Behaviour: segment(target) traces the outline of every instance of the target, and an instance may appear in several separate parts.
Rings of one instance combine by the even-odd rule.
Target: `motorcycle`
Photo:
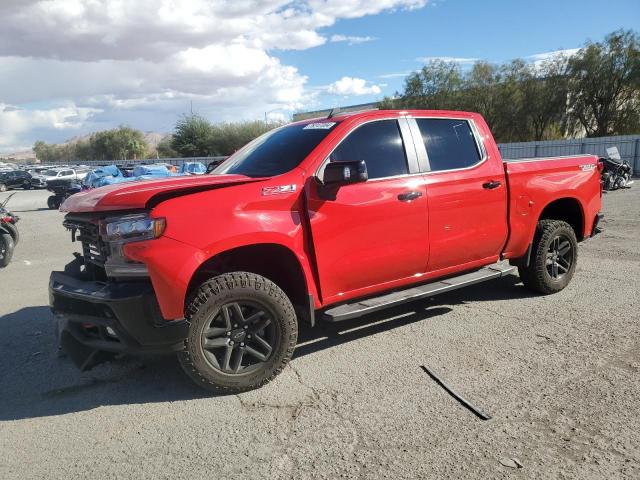
[[[47,182],[47,189],[54,194],[47,198],[47,205],[49,209],[58,209],[65,200],[70,196],[83,190],[82,185],[73,180],[56,180]]]
[[[20,218],[6,209],[6,206],[11,198],[15,194],[10,194],[0,205],[0,268],[6,267],[9,263],[13,255],[14,249],[19,241],[19,232],[16,225]]]
[[[602,174],[603,189],[609,191],[616,190],[622,188],[628,188],[635,182],[631,180],[633,173],[632,168],[628,162],[620,157],[617,147],[607,148],[608,156],[600,159],[603,165]]]

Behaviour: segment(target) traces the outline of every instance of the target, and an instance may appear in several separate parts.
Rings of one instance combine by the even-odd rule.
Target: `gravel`
[[[47,191],[19,191],[9,204],[21,217],[21,238],[12,263],[0,273],[0,478],[191,478],[331,479],[342,478],[561,478],[565,479],[640,478],[640,300],[640,187],[604,195],[605,232],[581,245],[577,271],[571,284],[563,292],[545,297],[529,294],[514,276],[344,323],[303,330],[294,360],[274,382],[259,390],[239,395],[211,397],[190,383],[173,357],[125,358],[80,374],[67,358],[59,358],[48,305],[47,286],[49,272],[68,263],[75,246],[61,225],[62,213],[46,210]],[[458,403],[425,373],[420,366],[432,369],[457,392],[493,418],[483,422]]]

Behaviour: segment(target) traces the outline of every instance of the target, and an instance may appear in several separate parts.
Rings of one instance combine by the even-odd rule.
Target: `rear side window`
[[[464,120],[446,119],[423,119],[417,118],[416,121],[420,130],[428,155],[431,171],[451,170],[473,166],[480,161],[480,157],[473,133],[468,122]]]
[[[364,160],[366,164],[369,178],[373,179],[408,174],[408,166],[401,134],[396,120],[383,120],[368,123],[359,127],[347,136],[331,154],[330,161],[343,161]]]

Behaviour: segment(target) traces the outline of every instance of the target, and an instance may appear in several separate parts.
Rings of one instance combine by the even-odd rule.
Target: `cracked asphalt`
[[[12,263],[0,273],[0,479],[112,478],[269,479],[493,478],[640,479],[640,288],[640,184],[631,189],[604,195],[605,232],[580,246],[577,272],[568,289],[546,298],[528,293],[514,276],[345,323],[303,330],[294,360],[274,382],[259,390],[239,395],[212,397],[191,384],[173,357],[126,358],[81,374],[57,352],[47,294],[48,273],[69,261],[74,248],[61,225],[62,213],[45,209],[47,191],[19,191],[9,205],[19,214],[22,238]],[[423,372],[421,364],[433,370],[454,389],[493,418],[483,422],[458,403]]]

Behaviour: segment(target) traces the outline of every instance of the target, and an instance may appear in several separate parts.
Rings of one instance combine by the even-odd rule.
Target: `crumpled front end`
[[[181,313],[172,320],[167,320],[163,317],[152,280],[145,264],[128,259],[124,253],[124,247],[130,239],[147,238],[156,235],[157,231],[147,232],[142,229],[158,227],[147,224],[153,220],[145,214],[140,212],[118,217],[103,215],[67,215],[64,224],[71,232],[72,239],[81,245],[81,253],[76,253],[76,259],[65,267],[64,271],[51,272],[49,288],[50,305],[55,317],[61,346],[81,370],[88,369],[118,354],[167,353],[181,350],[188,329]]]

